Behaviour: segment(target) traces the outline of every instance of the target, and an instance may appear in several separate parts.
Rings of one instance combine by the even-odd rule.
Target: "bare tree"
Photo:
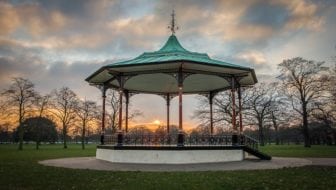
[[[35,99],[34,103],[37,110],[38,117],[42,117],[44,116],[46,112],[49,107],[51,96],[50,94],[42,96],[38,94]]]
[[[335,104],[330,103],[326,102],[319,102],[315,104],[315,107],[313,111],[312,110],[312,115],[317,121],[322,123],[323,124],[322,131],[326,137],[330,134],[332,134],[334,139],[336,140],[336,127],[335,129],[334,124],[336,121],[336,111]]]
[[[117,131],[119,124],[119,118],[118,120],[119,114],[119,105],[120,107],[119,100],[119,92],[112,89],[109,89],[107,93],[107,100],[108,110],[107,115],[109,119],[109,124],[111,128],[112,133],[114,133]],[[138,110],[133,110],[129,113],[128,118],[128,120],[131,120],[137,117],[142,116],[142,112]],[[123,121],[126,119],[124,115]],[[129,109],[131,106],[131,104],[129,104]]]
[[[216,124],[222,125],[226,125],[231,124],[232,120],[232,95],[230,91],[226,91],[218,94],[214,97],[213,102],[214,106],[213,107],[214,114],[213,115],[213,122],[216,127]],[[206,121],[210,122],[209,119],[209,108],[207,108],[206,112],[204,113],[208,113],[207,116],[208,119],[204,121]],[[206,105],[209,107],[209,100],[207,99]]]
[[[325,136],[329,136],[331,133],[333,137],[336,145],[336,129],[335,125],[336,121],[336,72],[336,64],[334,68],[330,68],[329,73],[328,73],[330,77],[328,83],[328,89],[327,91],[329,96],[320,100],[314,104],[314,108],[312,111],[312,115],[317,121],[322,123],[323,125],[323,131]]]
[[[271,116],[271,109],[276,94],[272,88],[270,87],[274,85],[268,85],[264,83],[260,83],[251,88],[246,89],[244,92],[247,97],[247,102],[245,103],[246,109],[244,116],[245,115],[249,124],[258,126],[259,136],[260,146],[264,146],[265,142],[264,137],[264,126],[267,121]]]
[[[219,126],[227,126],[231,123],[232,119],[232,111],[231,94],[229,91],[225,91],[219,93],[214,96],[213,101],[213,123],[216,129]],[[209,98],[205,96],[198,96],[199,103],[198,106],[193,115],[193,118],[197,118],[200,122],[199,126],[202,126],[206,128],[210,125],[210,113],[209,102]]]
[[[81,125],[82,130],[81,137],[82,149],[85,149],[85,136],[87,127],[89,123],[93,121],[99,117],[99,111],[96,102],[91,101],[87,100],[83,100],[85,101],[80,101],[77,108],[77,115],[81,121],[82,125]]]
[[[68,148],[67,147],[67,140],[66,142],[69,125],[74,121],[74,120],[76,116],[76,110],[78,102],[78,99],[76,94],[71,90],[67,87],[63,87],[58,90],[54,90],[53,92],[52,107],[51,111],[56,118],[61,122],[62,128],[63,139],[64,149]]]
[[[114,133],[117,131],[118,125],[119,106],[119,95],[117,91],[110,89],[112,90],[108,90],[107,97],[108,112],[107,115],[109,119],[109,123],[113,134]]]
[[[19,146],[18,149],[21,150],[23,149],[23,133],[24,135],[23,127],[22,125],[28,113],[31,109],[33,104],[34,98],[36,97],[36,93],[34,89],[34,85],[30,80],[22,78],[13,78],[11,86],[7,89],[6,88],[2,94],[2,95],[6,100],[6,106],[8,111],[13,111],[17,117],[18,123],[19,142]]]
[[[210,127],[209,125],[203,126],[204,125],[199,125],[197,126],[190,131],[190,135],[193,136],[209,136],[210,134]]]
[[[46,95],[42,96],[38,94],[37,94],[34,101],[34,104],[37,110],[38,118],[35,123],[38,126],[35,126],[37,130],[35,131],[37,132],[36,137],[36,149],[39,149],[40,140],[41,126],[40,128],[41,123],[40,122],[44,119],[42,119],[48,107],[48,106],[50,99],[50,95]]]
[[[232,95],[230,91],[224,91],[215,95],[213,99],[213,123],[216,131],[220,133],[225,129],[221,129],[223,128],[227,128],[232,130],[233,129],[229,127],[232,123]],[[206,127],[207,128],[210,124],[210,118],[209,101],[208,97],[203,96],[199,96],[198,99],[199,99],[199,103],[196,111],[194,112],[193,117],[198,119],[200,122],[200,126]],[[244,92],[247,88],[243,88],[241,89],[242,93],[242,111],[243,113],[246,108],[247,98],[248,98]],[[236,109],[236,115],[237,117],[239,113],[239,109]],[[238,108],[238,101],[236,101],[236,108]],[[245,123],[243,120],[243,124]]]
[[[282,80],[285,91],[292,102],[292,106],[295,111],[301,115],[302,119],[302,125],[304,140],[304,147],[310,147],[310,139],[308,125],[308,118],[314,102],[318,101],[318,99],[324,95],[327,85],[327,79],[325,75],[321,75],[321,72],[325,70],[325,67],[323,67],[324,62],[317,62],[310,60],[306,60],[299,57],[294,58],[285,60],[281,63],[278,66],[281,74],[278,78]]]
[[[275,141],[276,145],[279,145],[280,143],[279,131],[280,127],[287,126],[288,126],[289,121],[293,117],[290,113],[293,111],[288,108],[288,106],[292,105],[288,102],[288,98],[285,96],[283,94],[279,84],[275,83],[273,83],[275,94],[274,93],[274,98],[270,107],[270,120],[272,127],[273,125],[275,136]]]
[[[332,98],[330,98],[333,104],[336,105],[336,63],[332,69],[331,67],[329,74],[330,74],[329,87],[329,91],[331,96],[330,97]],[[336,55],[335,57],[335,62],[336,60]]]

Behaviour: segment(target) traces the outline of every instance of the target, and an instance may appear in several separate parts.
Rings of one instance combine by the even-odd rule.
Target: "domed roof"
[[[99,85],[107,85],[112,88],[120,88],[117,76],[128,76],[128,80],[124,84],[123,88],[130,91],[162,94],[167,93],[174,93],[178,92],[178,87],[175,75],[181,71],[188,75],[185,79],[183,93],[197,93],[222,90],[227,88],[231,85],[224,77],[239,77],[239,82],[241,86],[254,85],[257,80],[253,69],[230,63],[218,60],[211,59],[206,53],[200,53],[188,51],[181,44],[173,33],[168,39],[162,48],[157,51],[150,52],[146,52],[135,58],[129,60],[107,64],[98,70],[86,79],[89,83]]]

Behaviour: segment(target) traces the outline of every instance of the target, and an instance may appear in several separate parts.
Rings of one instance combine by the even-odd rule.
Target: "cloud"
[[[27,49],[15,42],[6,40],[0,40],[0,83],[0,87],[2,87],[10,81],[12,77],[27,77],[36,76],[41,74],[41,70],[47,66],[43,64],[41,59],[36,55],[36,50],[32,49]]]
[[[0,24],[4,29],[2,34],[8,35],[12,33],[21,28],[29,32],[32,36],[37,37],[42,34],[53,33],[57,32],[65,27],[70,19],[68,18],[60,12],[56,10],[46,11],[41,8],[38,4],[25,4],[13,5],[4,2],[0,2],[0,13],[2,14],[0,17]]]
[[[141,53],[140,50],[149,51],[159,47],[169,33],[168,28],[171,9],[175,7],[177,15],[177,22],[180,28],[178,34],[181,39],[187,39],[192,42],[197,40],[197,42],[216,41],[220,43],[241,43],[238,48],[247,47],[265,47],[272,40],[279,38],[289,38],[288,34],[290,30],[297,30],[301,29],[314,31],[323,26],[324,18],[321,14],[322,9],[319,4],[302,0],[288,1],[266,1],[262,0],[240,1],[231,0],[221,1],[143,1],[72,1],[61,0],[52,2],[40,1],[31,1],[15,4],[1,3],[4,16],[0,20],[0,24],[4,26],[3,35],[19,37],[15,40],[27,47],[39,48],[58,51],[73,50],[79,51],[83,54],[97,53],[124,54],[128,52]],[[10,23],[8,17],[14,18]]]
[[[288,20],[289,14],[289,13],[285,6],[281,6],[267,2],[258,2],[248,7],[244,14],[240,19],[240,23],[243,25],[244,24],[262,26],[266,26],[270,27],[274,29],[279,29],[283,27],[285,27],[284,26]]]
[[[267,61],[265,56],[262,52],[254,51],[247,51],[249,52],[244,52],[237,54],[236,58],[249,62],[251,62],[258,65],[262,64],[266,64]]]
[[[65,61],[61,62],[50,62],[42,58],[35,51],[30,48],[27,48],[17,43],[9,41],[2,41],[0,43],[0,89],[3,89],[11,83],[11,78],[16,77],[22,77],[27,78],[34,82],[37,88],[44,93],[48,93],[53,89],[62,87],[63,86],[68,86],[73,89],[82,97],[86,96],[90,99],[96,99],[96,96],[90,92],[94,88],[87,84],[84,80],[90,74],[103,65],[103,62],[95,62],[91,61],[81,62],[72,62],[70,63]]]
[[[11,33],[16,30],[16,28],[20,25],[20,21],[19,17],[16,12],[14,8],[10,5],[4,2],[0,2],[0,26],[1,30],[0,31],[0,35],[7,35]]]
[[[305,29],[318,31],[324,23],[324,19],[323,17],[319,15],[319,11],[321,11],[317,4],[315,4],[312,2],[307,1],[303,0],[297,0],[289,1],[283,0],[281,1],[277,1],[274,3],[278,3],[283,5],[287,8],[290,13],[290,16],[288,21],[286,24],[286,28],[291,29]]]
[[[88,0],[84,1],[80,0],[70,0],[72,1],[66,0],[49,1],[41,0],[33,0],[31,4],[36,5],[42,8],[43,10],[52,11],[56,10],[69,17],[77,19],[88,20],[95,19],[93,20],[104,18],[109,12],[110,8],[114,6],[114,5],[118,6],[119,1],[103,0]],[[112,10],[110,11],[114,11],[116,10]]]
[[[259,79],[259,77],[260,74],[265,74],[270,75],[270,73],[272,73],[273,66],[269,61],[266,56],[264,52],[255,50],[246,50],[248,51],[243,51],[236,54],[232,57],[232,62],[234,63],[238,63],[242,65],[247,66],[251,68],[255,69],[255,70]]]

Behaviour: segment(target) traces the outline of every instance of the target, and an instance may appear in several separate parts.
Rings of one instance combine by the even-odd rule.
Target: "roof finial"
[[[176,27],[175,18],[175,11],[173,8],[171,16],[172,18],[170,25],[171,23],[171,25],[167,27],[171,30],[172,34],[173,35],[174,35],[176,30],[180,29],[178,27],[177,25]]]

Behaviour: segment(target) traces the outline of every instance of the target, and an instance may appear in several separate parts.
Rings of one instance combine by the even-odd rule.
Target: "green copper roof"
[[[237,65],[217,60],[211,59],[207,54],[203,53],[191,52],[182,47],[175,35],[171,35],[165,44],[160,50],[152,52],[146,52],[135,58],[130,60],[114,63],[107,65],[107,67],[117,67],[124,66],[139,65],[152,64],[156,63],[159,64],[164,62],[185,61],[195,62],[212,65],[245,69],[249,69],[248,67],[244,67]]]
[[[107,85],[111,88],[120,89],[120,84],[117,78],[118,75],[129,76],[122,88],[135,92],[139,92],[159,94],[176,93],[179,91],[178,82],[175,77],[169,74],[175,74],[181,70],[190,74],[183,81],[183,93],[197,93],[215,91],[219,91],[229,88],[231,84],[221,76],[236,76],[243,77],[239,79],[240,86],[249,86],[258,83],[253,69],[217,60],[211,59],[207,54],[194,52],[189,51],[182,47],[175,35],[171,35],[168,39],[164,46],[157,51],[150,52],[146,52],[133,59],[106,65],[102,67],[85,80],[92,84]]]
[[[183,48],[177,39],[175,35],[171,35],[163,47],[158,51],[156,52],[172,52],[177,51],[184,52],[188,52],[187,50]]]

